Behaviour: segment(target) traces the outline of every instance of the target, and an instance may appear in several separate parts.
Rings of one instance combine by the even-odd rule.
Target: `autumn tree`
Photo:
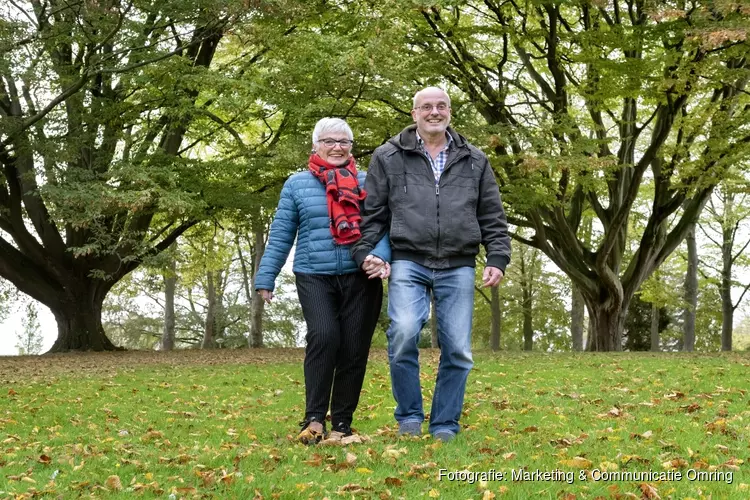
[[[173,3],[148,0],[67,3],[57,0],[22,0],[1,6],[0,44],[0,275],[51,309],[58,323],[58,337],[51,351],[115,349],[101,326],[101,307],[108,290],[148,258],[168,248],[184,231],[224,207],[244,200],[240,193],[256,188],[246,179],[258,165],[249,161],[255,155],[261,159],[287,122],[274,106],[259,100],[254,70],[274,43],[295,28],[293,20],[307,6],[296,2],[265,2],[250,7],[242,0],[217,3],[200,0]],[[249,139],[238,133],[248,121],[261,126]]]
[[[622,350],[624,325],[629,305],[641,285],[680,243],[729,165],[747,156],[750,143],[747,82],[749,8],[732,2],[652,2],[637,0],[562,2],[535,0],[524,2],[470,1],[436,3],[400,10],[388,2],[379,8],[403,27],[404,59],[435,83],[446,82],[454,90],[453,119],[476,145],[492,153],[511,223],[534,230],[533,237],[514,237],[544,252],[574,283],[586,303],[594,337],[588,348],[599,351]],[[634,234],[629,223],[636,201],[645,201],[650,208],[642,231]],[[582,214],[588,209],[595,214],[596,245],[588,245],[581,235]],[[641,190],[642,182],[650,178],[654,185],[648,194]],[[633,237],[639,242],[629,253],[627,242]],[[413,80],[403,86],[414,88]]]
[[[750,280],[745,273],[738,273],[737,269],[746,269],[750,262],[747,252],[750,241],[750,236],[743,231],[743,223],[750,219],[750,208],[748,208],[747,198],[750,185],[742,175],[724,181],[716,191],[707,206],[704,217],[700,225],[703,234],[710,242],[711,251],[701,260],[703,276],[713,276],[721,297],[722,325],[721,347],[723,351],[731,351],[733,344],[733,327],[735,312],[742,302],[750,288]],[[731,295],[734,288],[739,294],[735,300]],[[719,254],[719,260],[712,257]]]

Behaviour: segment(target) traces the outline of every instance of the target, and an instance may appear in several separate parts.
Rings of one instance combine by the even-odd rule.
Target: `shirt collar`
[[[446,142],[445,146],[442,150],[447,150],[450,146],[453,141],[452,135],[447,132],[445,134],[447,139]],[[421,137],[418,131],[416,131],[416,137],[418,146],[422,147],[424,150],[424,141]]]

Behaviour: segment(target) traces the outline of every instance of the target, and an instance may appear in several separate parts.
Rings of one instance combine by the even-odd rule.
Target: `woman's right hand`
[[[262,299],[268,304],[270,304],[273,298],[273,292],[269,290],[263,289],[259,289],[258,292]]]

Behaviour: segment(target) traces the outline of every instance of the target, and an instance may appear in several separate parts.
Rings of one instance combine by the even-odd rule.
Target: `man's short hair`
[[[432,86],[428,87],[422,89],[415,93],[413,100],[413,108],[417,108],[417,102],[420,95],[424,92],[437,90],[442,92],[446,95],[447,99],[447,103],[450,107],[451,102],[450,97],[446,91],[441,88]]]
[[[353,133],[350,127],[345,120],[338,118],[330,118],[326,117],[318,121],[315,126],[312,135],[312,141],[314,146],[317,143],[320,137],[330,133],[345,133],[350,140],[353,140]]]

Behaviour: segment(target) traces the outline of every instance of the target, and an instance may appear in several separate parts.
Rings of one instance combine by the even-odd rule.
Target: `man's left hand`
[[[498,268],[490,266],[486,266],[484,270],[483,275],[483,288],[490,287],[494,287],[500,284],[504,277],[504,273]]]

